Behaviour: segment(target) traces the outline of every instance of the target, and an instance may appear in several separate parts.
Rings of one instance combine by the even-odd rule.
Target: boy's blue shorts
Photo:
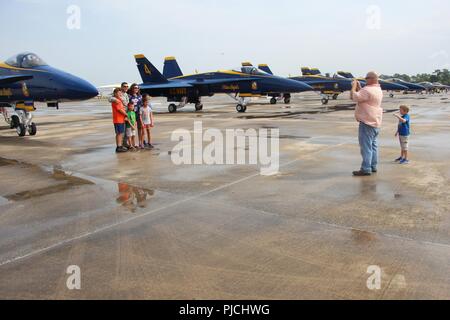
[[[115,122],[114,126],[116,135],[117,134],[123,134],[125,133],[125,129],[126,127],[125,123],[120,124],[116,124]]]

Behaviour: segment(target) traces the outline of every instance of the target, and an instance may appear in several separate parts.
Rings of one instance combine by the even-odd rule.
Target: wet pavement
[[[154,131],[155,149],[118,155],[114,154],[114,139],[108,104],[101,101],[65,104],[59,112],[42,108],[34,115],[39,129],[37,137],[18,138],[4,123],[0,126],[0,298],[65,299],[388,299],[450,299],[450,147],[450,103],[447,96],[398,95],[394,98],[385,98],[385,124],[380,138],[381,154],[380,173],[368,178],[353,178],[350,172],[359,168],[360,159],[353,114],[354,106],[346,94],[324,107],[316,95],[302,94],[294,98],[292,104],[271,106],[264,98],[249,107],[246,114],[236,114],[234,103],[227,97],[205,98],[205,110],[195,114],[191,105],[176,114],[167,114],[165,101],[155,100],[157,126]],[[171,142],[171,133],[178,128],[193,131],[194,121],[203,121],[203,129],[280,129],[280,173],[263,177],[256,165],[174,165],[170,155],[177,142]],[[392,114],[401,103],[412,106],[413,130],[411,141],[412,163],[406,167],[394,164],[392,160],[398,157],[399,147],[394,135],[397,122]],[[81,268],[81,290],[68,290],[66,268],[75,264]],[[368,266],[379,266],[381,270],[381,288],[373,290],[367,288]]]

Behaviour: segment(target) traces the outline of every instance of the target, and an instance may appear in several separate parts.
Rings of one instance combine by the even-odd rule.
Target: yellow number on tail
[[[146,74],[151,75],[151,72],[148,66],[145,64],[144,66],[144,70]]]

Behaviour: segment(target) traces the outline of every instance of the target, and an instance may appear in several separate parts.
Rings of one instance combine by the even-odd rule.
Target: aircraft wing
[[[30,75],[22,75],[18,76],[12,75],[10,76],[0,76],[0,84],[8,84],[31,79],[34,77]]]

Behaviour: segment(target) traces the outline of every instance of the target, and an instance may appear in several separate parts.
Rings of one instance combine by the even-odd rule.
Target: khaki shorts
[[[129,137],[135,137],[136,135],[136,130],[135,130],[131,128],[127,128],[126,131],[126,136]]]
[[[399,138],[402,151],[408,151],[409,149],[409,136],[400,136]]]

